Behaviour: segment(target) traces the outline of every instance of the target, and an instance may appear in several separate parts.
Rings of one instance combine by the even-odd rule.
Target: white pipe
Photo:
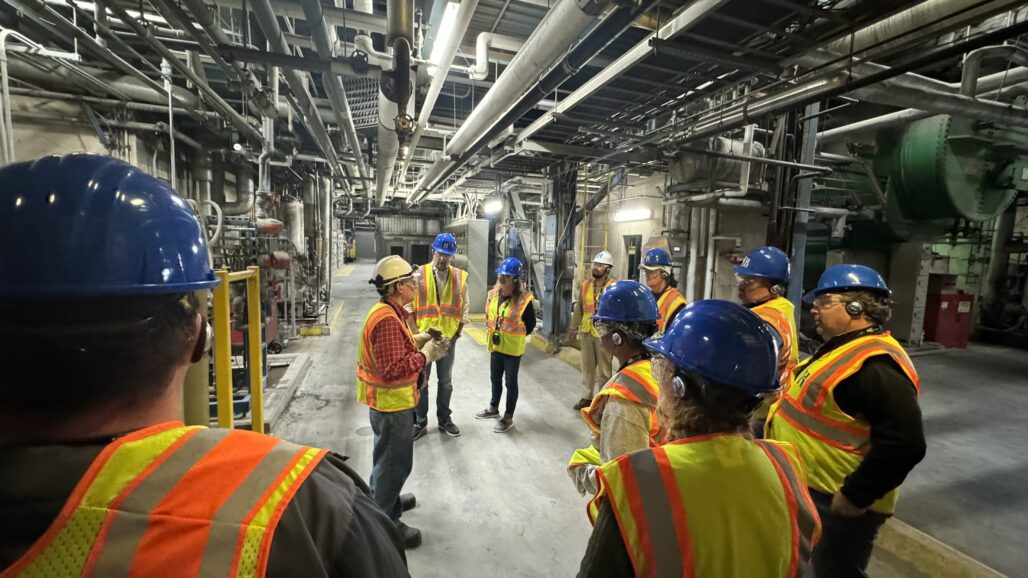
[[[706,264],[704,280],[704,299],[710,299],[712,295],[714,280],[714,272],[716,249],[716,244],[715,235],[717,220],[717,210],[712,208],[708,210],[707,243],[707,247]]]
[[[689,256],[686,274],[686,287],[685,298],[688,303],[695,301],[696,289],[695,291],[699,240],[700,218],[702,209],[694,207],[689,209],[690,213],[689,220]]]
[[[370,65],[384,70],[392,68],[392,62],[393,58],[391,53],[375,50],[371,36],[363,34],[358,34],[355,39],[354,44],[357,49],[367,54]]]
[[[484,80],[488,77],[489,67],[489,54],[490,48],[516,53],[522,48],[523,42],[516,38],[489,32],[482,32],[477,36],[476,43],[476,60],[474,65],[469,71],[469,78],[473,80]],[[458,40],[462,35],[457,36]]]

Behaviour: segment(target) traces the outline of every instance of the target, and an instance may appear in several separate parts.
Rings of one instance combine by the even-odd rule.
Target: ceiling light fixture
[[[440,21],[438,30],[433,41],[433,45],[429,60],[430,64],[429,69],[429,74],[434,75],[436,69],[441,65],[441,61],[443,57],[443,50],[446,38],[453,34],[459,7],[459,3],[447,2],[443,15]]]
[[[614,216],[614,222],[625,222],[638,221],[650,219],[652,215],[652,211],[646,208],[622,210],[616,212]]]
[[[498,213],[502,210],[503,206],[503,201],[499,198],[495,197],[485,201],[482,207],[486,215],[494,215]]]

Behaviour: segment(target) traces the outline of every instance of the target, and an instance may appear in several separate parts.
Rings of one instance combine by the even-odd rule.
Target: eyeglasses
[[[829,308],[835,305],[844,302],[840,299],[836,299],[834,295],[830,294],[818,295],[812,300],[812,307],[822,309]]]
[[[594,324],[600,337],[604,337],[612,333],[613,333],[613,329],[607,325],[601,322],[598,322]]]

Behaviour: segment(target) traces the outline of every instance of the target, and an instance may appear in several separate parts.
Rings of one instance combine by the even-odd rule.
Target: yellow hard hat
[[[396,282],[413,277],[414,273],[413,267],[405,260],[401,257],[396,255],[390,255],[378,261],[374,270],[374,277],[369,282],[379,288],[384,288]]]

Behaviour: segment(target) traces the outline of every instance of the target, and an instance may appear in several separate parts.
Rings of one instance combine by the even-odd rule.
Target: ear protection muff
[[[853,316],[856,316],[862,314],[864,310],[864,306],[862,302],[858,301],[851,301],[846,304],[845,307],[847,313]]]
[[[191,363],[197,363],[211,350],[213,343],[213,329],[210,323],[206,321],[204,323],[205,329],[201,331],[199,335],[193,351],[191,355]]]
[[[676,397],[680,398],[684,397],[686,388],[684,380],[678,375],[675,375],[672,379],[672,389],[673,393]]]
[[[623,339],[619,333],[615,332],[611,335],[611,339],[614,345],[619,346],[623,343]]]
[[[783,285],[775,283],[769,289],[772,294],[780,296],[786,294],[786,289]]]

